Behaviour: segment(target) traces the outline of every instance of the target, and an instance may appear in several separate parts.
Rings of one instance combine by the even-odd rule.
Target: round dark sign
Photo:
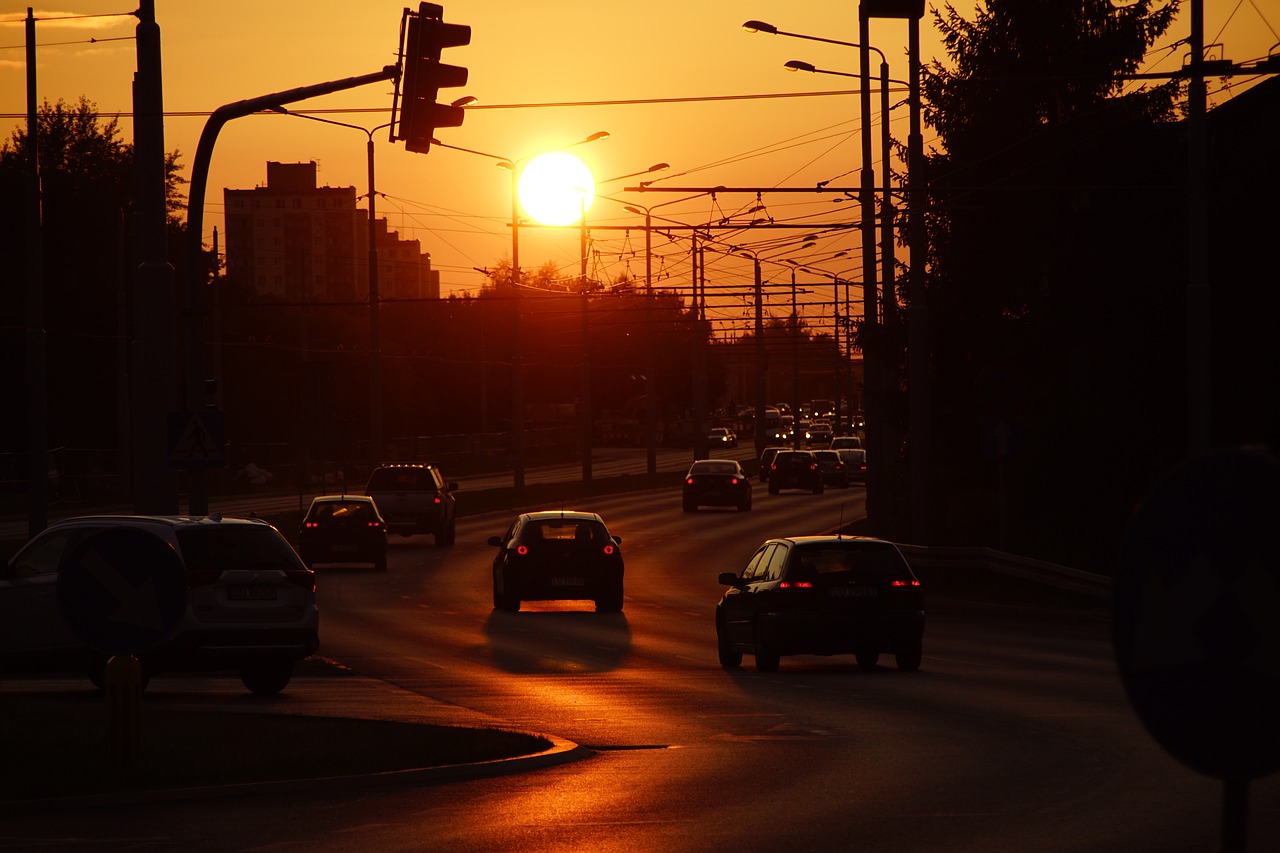
[[[71,550],[60,567],[57,584],[58,604],[65,620],[79,639],[92,649],[108,655],[131,655],[146,651],[165,641],[178,626],[187,608],[188,590],[182,562],[172,547],[160,537],[138,528],[118,527],[95,532]]]
[[[1280,527],[1280,462],[1263,451],[1221,450],[1197,456],[1174,468],[1143,502],[1127,530],[1115,574],[1112,628],[1116,662],[1130,701],[1149,732],[1175,758],[1196,771],[1223,779],[1248,780],[1280,770],[1280,741],[1273,732],[1280,715],[1280,550],[1275,539]]]

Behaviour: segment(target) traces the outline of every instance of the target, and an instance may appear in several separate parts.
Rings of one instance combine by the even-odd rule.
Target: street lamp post
[[[379,322],[380,298],[379,267],[377,244],[376,213],[375,153],[374,135],[376,131],[390,127],[392,122],[369,128],[302,113],[291,112],[282,106],[274,106],[273,111],[322,123],[358,130],[367,135],[367,175],[368,185],[367,260],[370,352],[369,359],[369,403],[370,469],[382,463],[384,434]]]

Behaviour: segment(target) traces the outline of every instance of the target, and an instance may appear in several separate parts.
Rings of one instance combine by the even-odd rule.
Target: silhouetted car
[[[737,435],[727,428],[712,428],[708,436],[708,440],[711,447],[737,448],[738,443]]]
[[[829,448],[833,450],[848,449],[863,449],[863,444],[862,439],[857,436],[839,436],[833,438],[830,443]]]
[[[74,518],[54,523],[21,548],[5,565],[0,581],[0,668],[30,671],[85,671],[99,688],[104,684],[104,666],[110,650],[137,643],[144,683],[157,672],[237,670],[246,688],[257,694],[276,694],[289,683],[295,663],[319,648],[315,576],[276,528],[260,520],[211,516],[203,518],[101,515]],[[174,630],[160,634],[162,599],[179,612]],[[127,565],[115,566],[101,554],[125,542]],[[139,584],[122,573],[142,569],[147,580]],[[69,605],[73,614],[71,623],[62,613]],[[92,618],[95,607],[101,610],[102,619]]]
[[[460,488],[457,483],[445,480],[437,464],[402,463],[382,465],[372,472],[364,490],[365,495],[373,498],[390,532],[407,537],[416,533],[433,533],[436,546],[453,545],[456,535],[456,500],[452,493]]]
[[[823,472],[812,451],[794,450],[782,450],[777,453],[770,464],[768,493],[776,494],[785,489],[806,489],[815,494],[822,494],[824,490]]]
[[[487,542],[499,549],[492,563],[494,608],[514,612],[520,609],[523,600],[593,600],[598,612],[620,612],[623,608],[623,584],[624,564],[620,547],[621,537],[611,535],[601,517],[593,512],[565,511],[541,511],[519,514],[503,536],[492,536]]]
[[[881,653],[894,654],[899,669],[911,671],[920,668],[925,617],[923,589],[895,544],[872,538],[834,536],[807,536],[772,539],[762,544],[741,573],[723,572],[718,581],[728,587],[715,611],[719,663],[726,667],[739,667],[744,652],[754,655],[757,670],[776,670],[781,656],[806,654],[827,655],[853,653],[860,668],[874,668]]]
[[[867,471],[866,450],[849,448],[836,451],[842,460],[852,482],[865,482]]]
[[[850,475],[841,456],[839,451],[827,450],[815,450],[813,454],[822,471],[824,485],[842,488],[848,488],[851,482]]]
[[[386,526],[372,498],[365,496],[344,496],[321,496],[314,498],[299,530],[299,554],[309,569],[319,563],[371,563],[379,572],[387,569],[387,533]]]
[[[810,423],[808,441],[811,446],[825,446],[830,445],[833,437],[833,429],[830,423],[824,420],[816,420]]]
[[[730,460],[698,460],[693,463],[687,473],[682,489],[682,503],[684,512],[693,512],[700,506],[734,506],[740,511],[749,511],[752,506],[752,483],[738,462]]]
[[[773,445],[763,448],[759,462],[759,477],[762,482],[768,482],[770,473],[772,462],[777,453],[790,448],[784,445]]]

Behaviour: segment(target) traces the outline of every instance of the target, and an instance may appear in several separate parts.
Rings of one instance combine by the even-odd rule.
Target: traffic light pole
[[[201,134],[192,166],[187,213],[185,341],[185,401],[190,414],[203,409],[204,381],[204,348],[202,283],[203,215],[208,177],[213,150],[222,127],[231,120],[314,97],[399,78],[399,66],[386,66],[379,72],[296,88],[223,105],[212,113]],[[204,477],[193,477],[188,497],[188,513],[193,516],[208,514],[208,487]]]

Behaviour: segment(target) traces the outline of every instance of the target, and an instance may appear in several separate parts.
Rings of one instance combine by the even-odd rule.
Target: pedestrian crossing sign
[[[168,416],[168,438],[167,459],[170,467],[181,468],[214,468],[223,467],[225,463],[224,445],[225,441],[224,412],[210,410],[195,412],[170,412]]]

